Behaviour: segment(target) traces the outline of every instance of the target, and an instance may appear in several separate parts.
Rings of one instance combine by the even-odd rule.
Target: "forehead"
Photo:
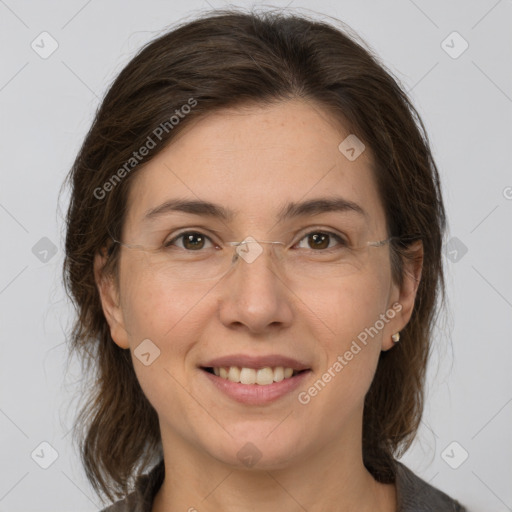
[[[234,213],[229,221],[269,222],[281,215],[289,203],[296,203],[319,197],[340,197],[363,208],[366,213],[366,220],[371,228],[380,229],[384,224],[384,214],[374,178],[373,163],[369,147],[352,162],[337,148],[350,133],[318,105],[300,100],[291,100],[270,105],[221,110],[195,120],[189,125],[163,150],[133,176],[127,207],[127,224],[143,223],[148,213],[164,203],[176,198],[215,203]]]

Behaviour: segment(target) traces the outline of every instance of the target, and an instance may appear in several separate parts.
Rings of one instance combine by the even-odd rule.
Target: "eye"
[[[169,240],[164,242],[163,247],[168,248],[176,244],[174,243],[179,240],[182,240],[182,246],[177,246],[183,249],[193,251],[197,251],[203,249],[207,241],[212,243],[210,238],[202,233],[195,231],[187,231],[179,234]]]
[[[341,236],[331,232],[327,231],[311,231],[303,237],[299,243],[300,244],[303,240],[307,239],[309,247],[300,247],[314,250],[320,249],[333,249],[329,242],[333,240],[337,242],[342,247],[340,248],[348,247],[348,243]]]
[[[341,236],[333,232],[317,230],[307,233],[299,242],[299,248],[303,248],[315,250],[322,250],[336,248],[332,244],[333,241],[337,243],[340,248],[348,247],[348,242]],[[163,244],[164,248],[168,248],[176,246],[187,251],[199,251],[205,248],[205,244],[210,243],[210,247],[216,246],[209,237],[198,231],[186,231],[179,234],[170,239]],[[300,246],[302,240],[307,240],[308,247]],[[181,241],[181,243],[176,242]]]

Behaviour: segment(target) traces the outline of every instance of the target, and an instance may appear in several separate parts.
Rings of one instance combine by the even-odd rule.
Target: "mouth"
[[[206,379],[207,385],[212,385],[214,390],[231,399],[246,406],[261,406],[268,405],[280,399],[284,399],[293,395],[299,387],[305,386],[312,371],[311,369],[294,369],[287,367],[275,367],[251,368],[231,366],[227,367],[215,367],[201,366],[199,368]]]
[[[299,375],[310,371],[310,369],[297,370],[289,367],[282,366],[257,368],[241,367],[236,366],[224,367],[199,367],[204,371],[225,380],[227,380],[236,384],[251,385],[266,386],[286,380],[291,379]]]

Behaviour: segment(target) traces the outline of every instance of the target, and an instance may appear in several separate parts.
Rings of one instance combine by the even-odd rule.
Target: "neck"
[[[263,469],[239,467],[224,463],[189,444],[184,444],[168,433],[162,436],[164,451],[165,479],[154,501],[152,512],[172,512],[180,510],[192,512],[232,512],[249,509],[253,512],[266,512],[271,509],[286,512],[305,510],[309,512],[322,512],[335,510],[339,512],[396,512],[396,495],[395,484],[379,484],[367,470],[363,463],[360,436],[345,436],[334,443],[317,446],[279,467]]]

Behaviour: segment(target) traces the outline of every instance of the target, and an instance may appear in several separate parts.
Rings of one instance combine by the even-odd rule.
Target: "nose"
[[[285,280],[279,274],[277,259],[273,257],[273,244],[268,243],[241,244],[237,249],[231,269],[224,278],[222,297],[220,301],[220,318],[226,327],[230,328],[243,326],[253,333],[268,333],[269,329],[284,328],[290,325],[293,317],[292,303],[293,293],[286,284]]]

